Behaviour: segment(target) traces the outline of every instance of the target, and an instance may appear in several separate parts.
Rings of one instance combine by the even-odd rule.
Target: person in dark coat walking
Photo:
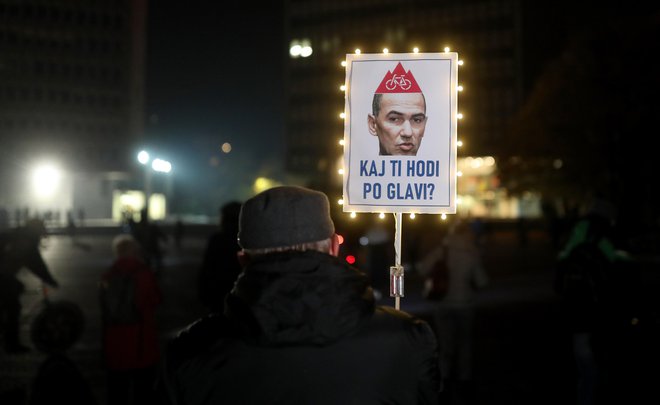
[[[225,315],[211,314],[197,321],[169,343],[159,388],[166,403],[192,405],[228,403],[255,404],[437,404],[439,399],[439,373],[435,334],[426,322],[392,307],[376,307],[368,276],[337,258],[339,244],[325,194],[304,188],[284,186],[267,190],[246,201],[240,212],[239,240],[244,268],[226,302]]]
[[[20,270],[25,267],[34,275],[51,287],[58,287],[58,283],[51,274],[41,254],[40,249],[41,240],[46,234],[46,228],[41,220],[34,219],[28,221],[25,225],[0,235],[0,325],[3,333],[5,350],[9,353],[18,354],[26,352],[30,349],[19,342],[19,325],[21,309],[20,297],[26,287],[18,280],[17,275]]]
[[[241,206],[241,202],[233,201],[223,205],[221,209],[220,230],[211,235],[207,244],[198,278],[198,290],[200,301],[212,312],[223,313],[225,296],[230,292],[241,270],[241,266],[238,260],[237,253],[241,250],[237,240],[238,228],[238,220]]]

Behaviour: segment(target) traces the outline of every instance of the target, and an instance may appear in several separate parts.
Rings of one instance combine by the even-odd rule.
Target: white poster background
[[[425,213],[455,213],[456,175],[457,53],[412,53],[408,54],[347,54],[344,143],[344,212]],[[385,76],[394,70],[399,62],[413,75],[426,99],[427,120],[423,139],[416,156],[379,156],[379,139],[368,131],[368,116],[372,111],[373,95]]]

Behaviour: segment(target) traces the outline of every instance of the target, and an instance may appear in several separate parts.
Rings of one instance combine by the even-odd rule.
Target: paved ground
[[[547,239],[541,233],[533,233],[526,248],[519,246],[514,234],[502,232],[490,236],[485,253],[486,264],[492,283],[480,294],[475,345],[475,383],[471,404],[573,404],[573,370],[568,348],[558,329],[557,303],[551,289],[552,274],[550,267],[553,252]],[[65,236],[50,236],[44,244],[44,257],[62,286],[50,294],[53,300],[65,299],[81,304],[88,321],[83,338],[69,353],[84,371],[101,403],[105,397],[105,382],[100,360],[100,324],[96,293],[96,284],[100,274],[111,262],[110,240],[111,233],[81,236],[75,244]],[[165,260],[165,270],[158,276],[166,300],[158,312],[162,343],[204,312],[195,295],[194,281],[206,238],[201,234],[184,241],[183,249],[179,252],[171,246]],[[9,356],[0,350],[0,392],[28,387],[43,356],[35,351],[29,354]],[[23,298],[22,335],[27,343],[30,322],[43,304],[38,281],[28,273],[20,273],[28,288]],[[412,274],[407,277],[406,295],[401,304],[403,310],[427,318],[434,305],[421,299],[419,280]],[[389,306],[394,302],[388,297],[381,301]]]

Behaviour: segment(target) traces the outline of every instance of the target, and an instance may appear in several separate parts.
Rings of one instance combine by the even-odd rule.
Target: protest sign
[[[457,66],[457,53],[378,54],[347,54],[344,141],[344,212],[422,213],[455,213],[456,181]]]

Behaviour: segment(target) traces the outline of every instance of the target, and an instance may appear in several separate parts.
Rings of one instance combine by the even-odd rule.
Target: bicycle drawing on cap
[[[385,85],[386,89],[391,91],[398,87],[402,90],[406,90],[410,89],[412,84],[411,81],[405,78],[405,75],[400,75],[394,74],[390,79],[386,81]]]

